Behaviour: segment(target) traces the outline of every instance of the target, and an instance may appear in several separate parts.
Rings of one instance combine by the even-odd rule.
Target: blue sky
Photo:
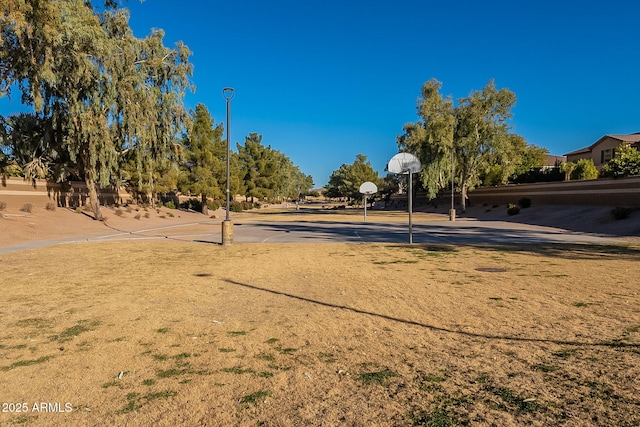
[[[418,120],[415,108],[422,84],[433,77],[443,82],[442,93],[457,99],[483,87],[493,77],[498,88],[508,87],[518,96],[512,122],[513,130],[534,145],[546,147],[553,154],[559,155],[589,145],[605,134],[640,133],[640,32],[637,25],[640,3],[632,0],[582,1],[567,0],[509,1],[475,0],[441,1],[421,0],[370,1],[352,0],[192,0],[180,2],[165,0],[131,0],[124,5],[131,10],[131,26],[138,37],[146,36],[152,28],[163,28],[167,47],[181,39],[193,52],[195,92],[185,98],[188,109],[203,102],[217,122],[225,122],[225,104],[221,88],[229,86],[235,89],[231,112],[231,138],[234,146],[252,131],[263,135],[263,143],[288,155],[302,171],[313,176],[316,187],[326,184],[331,173],[344,163],[352,163],[358,153],[365,154],[382,177],[386,162],[397,152],[396,138],[405,123]],[[0,99],[0,115],[19,107],[17,93],[11,104]]]

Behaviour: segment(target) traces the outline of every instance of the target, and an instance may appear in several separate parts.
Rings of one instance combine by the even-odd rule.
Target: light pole
[[[451,208],[449,212],[450,216],[450,221],[455,221],[456,217],[456,212],[454,202],[454,149],[452,146],[451,151]]]
[[[222,90],[223,96],[226,101],[226,212],[225,221],[222,222],[222,245],[225,246],[233,243],[233,224],[230,219],[230,102],[234,95],[234,88],[227,87]]]

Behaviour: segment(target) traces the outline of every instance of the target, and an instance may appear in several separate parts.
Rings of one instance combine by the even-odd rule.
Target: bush
[[[170,209],[176,209],[176,206],[173,200],[169,200],[169,201],[165,203],[165,207],[169,208]]]
[[[617,220],[625,219],[629,217],[630,215],[634,210],[633,208],[617,207],[611,211],[611,215]]]
[[[615,178],[629,176],[635,176],[640,175],[640,151],[624,144],[615,149],[615,157],[608,162],[600,171],[600,175],[604,177],[610,177]]]
[[[202,205],[201,201],[195,198],[191,198],[183,202],[181,202],[179,206],[184,209],[191,210],[198,212],[202,212]]]
[[[258,203],[254,203],[247,201],[238,202],[236,201],[231,201],[230,206],[230,211],[233,212],[241,212],[246,210],[250,210],[256,208],[260,208],[260,204]]]
[[[575,162],[575,167],[571,174],[571,179],[576,180],[590,180],[597,179],[599,174],[598,170],[594,164],[592,159],[580,159]]]
[[[507,211],[508,215],[515,215],[519,213],[521,208],[514,204],[510,204],[508,205],[508,209]]]
[[[4,210],[4,208],[5,210],[7,205],[6,202],[2,201],[1,201],[0,202],[0,211]]]
[[[28,203],[25,203],[20,210],[27,213],[31,213],[33,208],[32,204]]]
[[[216,210],[222,206],[222,202],[218,200],[214,200],[210,201],[207,201],[207,205],[210,210]]]
[[[124,211],[121,209],[119,208],[115,210],[115,215],[121,217],[124,215]]]
[[[531,205],[531,201],[530,199],[525,197],[518,200],[518,206],[524,209],[530,207]]]
[[[56,209],[56,204],[52,202],[48,202],[46,205],[46,210],[51,211],[55,211]]]
[[[242,212],[243,210],[243,202],[239,202],[233,201],[234,202],[230,202],[230,211],[233,212]]]

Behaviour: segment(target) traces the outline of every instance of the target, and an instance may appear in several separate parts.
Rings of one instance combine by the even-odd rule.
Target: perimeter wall
[[[20,209],[24,204],[28,203],[37,208],[43,208],[49,203],[53,203],[59,207],[69,207],[74,208],[88,203],[88,194],[86,185],[82,182],[58,183],[41,180],[31,181],[16,177],[9,177],[0,179],[0,202],[5,202],[10,209]],[[134,201],[134,196],[123,190],[108,189],[100,192],[100,202],[105,205],[122,204]]]
[[[640,177],[631,177],[627,178],[606,179],[525,184],[515,184],[492,187],[478,188],[469,193],[469,201],[474,205],[490,205],[516,203],[522,198],[529,198],[534,205],[600,205],[630,207],[640,207]],[[451,200],[444,195],[439,199],[439,203],[447,203]],[[456,194],[456,204],[460,196]]]
[[[640,207],[640,177],[630,177],[630,178],[606,179],[527,184],[515,184],[502,186],[479,188],[469,193],[469,201],[474,205],[500,205],[518,202],[522,198],[528,198],[536,205],[600,205],[634,207]],[[89,201],[85,184],[81,182],[64,183],[62,184],[38,180],[34,182],[26,181],[21,178],[9,177],[0,181],[0,201],[13,209],[22,207],[26,203],[30,203],[35,207],[45,207],[47,203],[53,202],[60,207],[73,207],[82,206]],[[100,193],[101,203],[105,205],[132,203],[136,197],[123,189],[107,189]],[[450,204],[450,195],[444,194],[437,200],[438,204]],[[418,195],[417,200],[424,200],[423,195]],[[455,203],[459,204],[459,197],[457,193]]]

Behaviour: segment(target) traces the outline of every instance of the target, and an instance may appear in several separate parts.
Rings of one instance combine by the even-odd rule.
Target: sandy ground
[[[499,426],[640,426],[640,247],[636,244],[607,245],[469,246],[382,244],[240,244],[229,247],[183,242],[128,242],[58,245],[0,255],[0,404],[0,425],[69,426],[131,425],[266,426],[439,426],[462,425]],[[165,210],[107,211],[106,226],[80,213],[63,210],[3,211],[0,220],[0,245],[105,232],[106,227],[137,229],[210,220],[202,214]],[[613,235],[634,237],[638,218],[604,223],[604,210],[588,220]],[[510,220],[502,210],[483,207],[459,220]],[[551,212],[532,207],[518,219],[533,222],[549,221]],[[563,225],[569,229],[587,226],[574,220]],[[275,222],[284,214],[263,212]],[[235,217],[249,220],[258,213]]]

